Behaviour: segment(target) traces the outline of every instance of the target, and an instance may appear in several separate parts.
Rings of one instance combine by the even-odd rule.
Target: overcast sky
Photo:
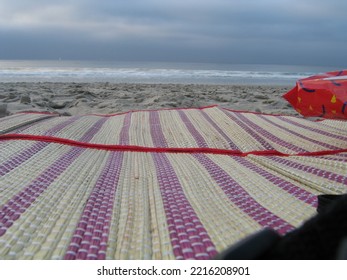
[[[142,61],[211,62],[218,63],[286,64],[332,66],[347,68],[347,0],[341,0],[70,0],[0,0],[0,59],[68,59],[101,60]]]

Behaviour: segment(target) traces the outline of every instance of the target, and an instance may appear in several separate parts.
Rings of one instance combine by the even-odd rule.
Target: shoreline
[[[0,82],[0,117],[24,111],[50,112],[65,115],[104,114],[112,114],[135,110],[173,108],[192,108],[219,105],[228,109],[270,114],[280,114],[300,116],[282,96],[293,87],[290,86],[270,85],[238,85],[234,84],[230,85],[192,84],[168,84],[95,82],[91,83],[77,82]]]

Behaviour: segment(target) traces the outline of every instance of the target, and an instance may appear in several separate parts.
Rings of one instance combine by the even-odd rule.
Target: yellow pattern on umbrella
[[[336,95],[333,95],[331,99],[331,103],[336,103]]]

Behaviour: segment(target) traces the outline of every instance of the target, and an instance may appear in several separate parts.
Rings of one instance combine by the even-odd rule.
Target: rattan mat
[[[205,108],[130,112],[106,116],[88,115],[70,117],[29,113],[0,118],[0,259],[209,259],[246,236],[268,226],[283,235],[293,230],[315,214],[318,194],[338,194],[347,192],[347,126],[340,121],[326,121],[316,122],[289,116],[279,116],[232,111],[215,106]]]

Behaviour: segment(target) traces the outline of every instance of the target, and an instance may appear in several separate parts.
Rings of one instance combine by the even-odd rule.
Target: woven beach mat
[[[247,236],[265,228],[270,228],[282,235],[289,233],[315,214],[318,194],[341,194],[347,192],[347,128],[332,120],[317,122],[290,116],[279,116],[233,111],[214,106],[203,108],[128,112],[112,115],[57,116],[29,113],[0,118],[0,259],[210,259]]]
[[[43,120],[47,118],[53,117],[56,115],[52,114],[37,113],[33,114],[20,113],[4,118],[0,118],[0,134],[3,134],[7,132],[15,130],[15,129],[29,124],[39,122],[37,121]]]

